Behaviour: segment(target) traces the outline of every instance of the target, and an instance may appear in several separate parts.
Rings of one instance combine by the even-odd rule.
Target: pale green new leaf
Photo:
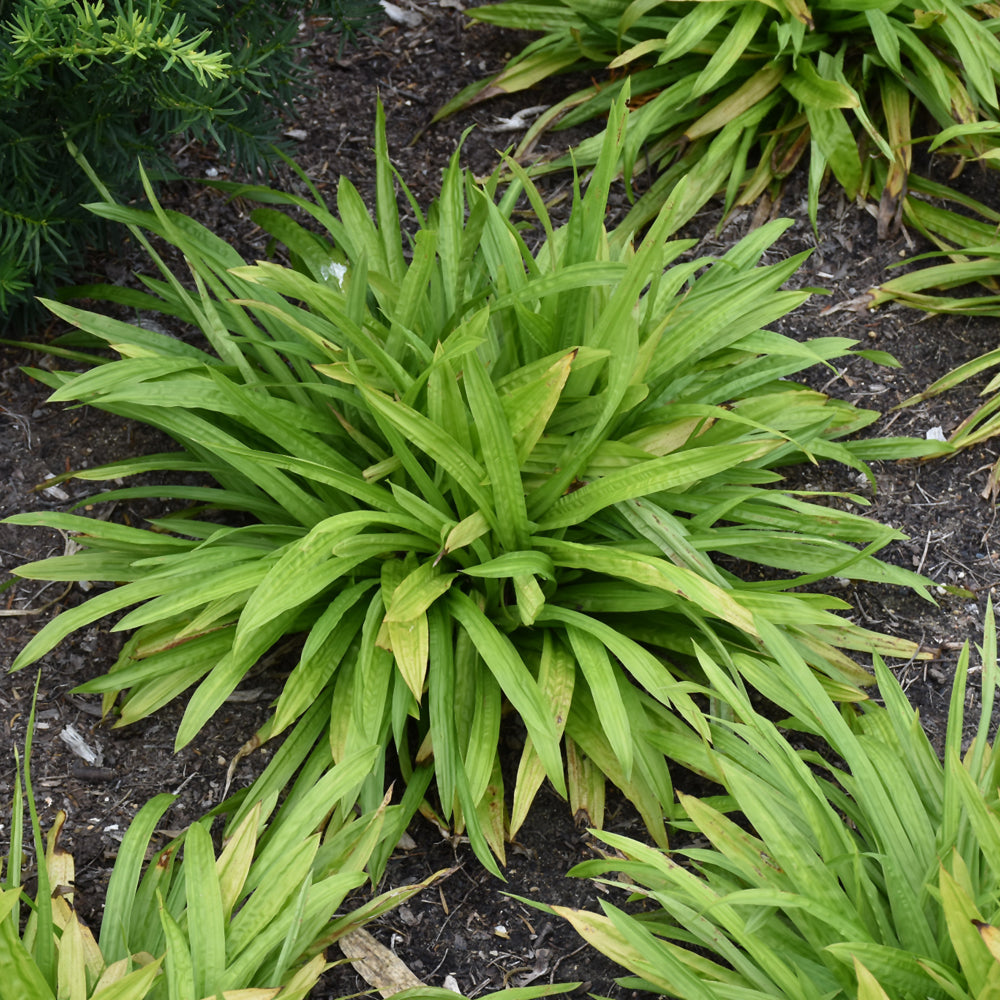
[[[565,784],[562,772],[561,756],[558,749],[559,737],[536,683],[510,640],[497,630],[469,597],[454,591],[448,595],[448,605],[453,615],[470,637],[476,649],[524,720],[550,781],[560,793],[565,794]]]
[[[226,954],[225,935],[225,913],[221,889],[210,835],[202,823],[195,823],[187,830],[184,843],[185,884],[188,922],[187,926],[196,995],[200,997],[209,995],[219,987]]]

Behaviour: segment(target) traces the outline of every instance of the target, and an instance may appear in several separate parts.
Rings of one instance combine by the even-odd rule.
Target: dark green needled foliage
[[[267,163],[280,130],[276,113],[306,86],[305,72],[295,50],[300,19],[306,11],[330,17],[330,28],[350,38],[380,12],[376,0],[318,0],[313,8],[287,1],[216,3],[206,0],[147,0],[88,3],[71,0],[0,0],[0,329],[24,325],[35,313],[30,304],[34,294],[45,294],[80,267],[82,250],[103,232],[98,220],[79,206],[92,197],[91,184],[66,152],[66,139],[79,148],[118,196],[127,199],[141,192],[136,162],[140,155],[152,177],[169,175],[172,168],[167,152],[172,136],[217,141],[222,159],[250,171]]]

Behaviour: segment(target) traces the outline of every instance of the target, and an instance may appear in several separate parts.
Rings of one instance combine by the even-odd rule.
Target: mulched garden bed
[[[412,27],[388,23],[376,36],[341,54],[333,36],[307,28],[304,53],[316,73],[314,90],[303,95],[287,128],[294,156],[321,190],[332,197],[338,176],[346,174],[369,200],[375,191],[372,139],[377,94],[385,104],[389,145],[394,163],[420,203],[427,205],[466,128],[461,160],[479,175],[493,171],[500,150],[518,139],[508,122],[521,107],[549,104],[580,82],[553,81],[541,92],[490,101],[432,127],[432,113],[462,86],[500,67],[529,37],[483,25],[470,26],[457,0],[409,5],[420,21]],[[261,722],[281,683],[280,665],[264,665],[192,745],[174,755],[173,739],[182,706],[171,706],[138,727],[120,730],[101,728],[99,699],[70,694],[72,687],[107,670],[116,655],[122,636],[97,625],[75,634],[43,661],[32,767],[44,823],[60,808],[69,814],[62,843],[77,856],[77,902],[83,917],[95,925],[118,842],[140,805],[163,790],[178,795],[162,833],[183,827],[223,797],[229,760]],[[564,875],[572,865],[593,855],[595,845],[553,793],[544,792],[509,853],[506,885],[484,872],[466,845],[420,820],[386,872],[383,889],[415,881],[444,866],[457,868],[449,878],[375,924],[373,931],[428,985],[456,984],[468,997],[507,985],[582,980],[581,991],[612,997],[637,996],[612,981],[623,971],[587,946],[565,925],[503,893],[571,906],[598,907],[603,889]],[[852,470],[825,464],[790,471],[795,487],[856,492],[870,502],[866,512],[909,535],[882,556],[961,590],[936,593],[936,606],[900,588],[849,586],[841,590],[866,626],[920,641],[934,658],[896,666],[931,735],[943,733],[953,670],[961,643],[981,636],[987,599],[1000,580],[995,508],[989,478],[999,450],[989,442],[941,462],[875,464],[876,492]],[[872,432],[922,436],[937,426],[947,434],[972,410],[984,381],[902,411],[892,408],[957,364],[997,346],[996,321],[930,318],[896,307],[869,313],[863,292],[923,247],[905,233],[878,243],[871,214],[830,191],[822,203],[818,241],[806,219],[803,193],[794,180],[773,213],[797,220],[773,253],[814,252],[794,281],[824,290],[779,325],[797,337],[844,335],[895,355],[903,367],[889,370],[861,360],[810,374],[815,387],[885,413]],[[47,406],[45,388],[22,373],[21,366],[47,363],[40,353],[3,347],[0,368],[0,514],[67,507],[97,491],[89,484],[71,480],[58,491],[35,488],[51,474],[170,446],[154,432],[96,411]],[[0,613],[0,661],[7,663],[47,617],[87,596],[78,587],[22,581],[6,590]],[[163,202],[193,215],[252,259],[267,249],[241,206],[191,180],[170,184]],[[5,764],[0,779],[0,851],[6,843],[14,748],[23,748],[36,673],[0,674]],[[0,525],[0,564],[3,570],[62,551],[67,541],[57,533]],[[697,217],[686,233],[701,238],[697,253],[720,253],[750,229],[754,213],[743,212],[716,234],[717,213]],[[92,261],[96,279],[125,281],[130,271],[145,265],[126,243]],[[189,147],[178,151],[178,168],[189,178],[226,174],[226,162],[212,149]],[[324,999],[370,989],[349,967],[331,971],[315,996]],[[627,805],[611,803],[606,826],[617,832],[641,837],[641,826]],[[135,522],[157,510],[154,505],[124,504],[94,514]],[[238,765],[236,786],[248,784],[269,758],[267,747]],[[556,207],[570,195],[567,177],[546,181],[546,195]],[[94,753],[86,760],[66,742],[71,731]],[[555,132],[547,141],[558,150],[573,136]],[[510,732],[512,760],[519,734]],[[967,183],[986,186],[971,173]]]

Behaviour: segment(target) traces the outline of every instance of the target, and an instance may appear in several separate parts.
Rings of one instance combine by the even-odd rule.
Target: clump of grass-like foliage
[[[680,222],[689,219],[715,194],[724,194],[726,210],[779,194],[784,178],[801,162],[808,162],[810,214],[815,225],[820,187],[829,171],[850,198],[871,196],[878,201],[879,231],[884,235],[902,220],[954,244],[970,244],[968,222],[959,215],[908,194],[952,198],[948,189],[912,173],[912,147],[918,136],[939,133],[943,151],[989,163],[996,157],[1000,52],[995,13],[989,5],[942,1],[929,10],[914,0],[874,4],[866,0],[751,0],[744,2],[690,0],[507,0],[469,10],[474,19],[540,33],[498,75],[468,87],[438,112],[438,117],[493,95],[520,91],[551,75],[574,70],[598,75],[598,82],[571,95],[542,114],[514,154],[524,160],[541,134],[549,128],[566,128],[603,115],[626,87],[631,95],[630,131],[620,160],[626,181],[648,169],[654,181],[632,210],[628,223],[636,227],[654,217],[667,199],[675,201]],[[537,170],[595,163],[601,139],[596,137]]]
[[[379,751],[373,747],[344,759],[310,787],[293,793],[276,819],[268,823],[274,802],[261,797],[243,801],[247,806],[218,855],[211,836],[212,814],[194,823],[162,849],[151,852],[151,838],[176,796],[160,794],[141,807],[118,848],[97,936],[79,917],[74,906],[74,858],[58,844],[66,818],[60,811],[44,844],[32,793],[29,734],[22,787],[20,769],[13,789],[10,844],[0,893],[0,959],[4,972],[3,996],[41,1000],[179,1000],[186,998],[242,997],[246,1000],[305,1000],[329,964],[324,949],[441,877],[440,871],[425,881],[378,895],[357,908],[335,916],[350,893],[369,879],[365,868],[387,837],[394,844],[399,829],[388,818],[385,804],[363,816],[329,805],[357,783]],[[22,843],[25,797],[28,804],[37,862],[36,889],[26,920],[21,912],[25,900]]]
[[[154,470],[209,474],[217,484],[114,489],[88,502],[154,495],[191,504],[142,528],[63,513],[19,515],[9,520],[73,532],[81,551],[21,567],[28,578],[115,582],[43,628],[22,651],[14,668],[32,664],[77,627],[130,607],[114,628],[133,632],[110,672],[80,689],[102,693],[124,726],[193,687],[176,740],[182,746],[209,720],[256,662],[288,636],[300,637],[291,670],[257,744],[298,723],[298,740],[329,743],[335,761],[372,744],[395,747],[404,778],[434,779],[441,817],[465,827],[480,858],[503,854],[504,836],[518,829],[544,777],[600,824],[606,778],[625,790],[660,843],[675,805],[663,740],[678,728],[708,735],[697,647],[709,648],[733,673],[762,673],[783,686],[784,669],[769,648],[775,636],[806,660],[832,695],[851,701],[868,678],[844,649],[911,655],[913,645],[867,632],[838,615],[843,600],[790,589],[831,575],[921,588],[923,579],[874,557],[899,531],[780,487],[779,466],[828,457],[865,469],[863,459],[901,457],[946,447],[903,439],[844,442],[876,417],[791,381],[803,367],[845,356],[854,342],[834,336],[802,343],[763,329],[809,295],[780,289],[802,258],[758,265],[785,224],[755,231],[722,257],[680,261],[691,242],[667,242],[668,213],[637,244],[603,228],[608,192],[624,140],[625,107],[618,103],[596,171],[561,229],[553,229],[538,192],[521,172],[502,193],[495,177],[481,188],[453,161],[427,214],[411,202],[418,228],[408,244],[402,235],[381,110],[376,133],[377,203],[374,220],[346,178],[338,185],[336,215],[320,202],[255,187],[230,186],[236,195],[306,213],[323,232],[320,236],[275,207],[258,207],[253,220],[287,246],[292,265],[245,264],[231,247],[181,214],[99,203],[94,212],[159,236],[184,252],[196,283],[189,291],[165,266],[143,293],[111,288],[86,290],[200,331],[198,340],[174,337],[53,301],[51,310],[119,353],[115,361],[68,351],[90,371],[32,372],[55,388],[52,401],[82,402],[156,426],[176,439],[181,449],[76,473],[94,481]],[[508,816],[497,748],[505,706],[517,712],[527,735]],[[532,252],[510,219],[522,193],[539,214],[545,240]],[[380,757],[357,793],[365,810],[382,801],[386,765]],[[734,558],[778,571],[748,584],[724,567]]]
[[[980,720],[970,746],[962,748],[969,647],[964,648],[955,673],[942,763],[893,675],[877,657],[876,672],[884,706],[872,701],[838,712],[798,657],[786,655],[782,663],[798,680],[798,696],[782,703],[793,712],[794,725],[823,739],[804,750],[759,713],[723,671],[704,659],[715,692],[731,711],[731,719],[712,722],[713,748],[690,741],[674,750],[721,784],[724,793],[708,800],[684,795],[678,827],[709,842],[675,849],[670,855],[620,836],[602,834],[617,856],[578,865],[576,875],[625,875],[628,889],[654,904],[638,916],[608,904],[602,914],[556,908],[591,942],[635,973],[632,987],[683,999],[795,997],[805,1000],[842,996],[871,1000],[901,997],[981,998],[994,994],[1000,983],[1000,809],[997,793],[997,758],[989,737],[998,676],[995,625],[989,608],[983,647]]]

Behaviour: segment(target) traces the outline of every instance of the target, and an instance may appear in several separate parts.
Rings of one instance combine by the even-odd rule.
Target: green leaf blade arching
[[[591,516],[607,506],[691,484],[742,463],[766,454],[777,445],[766,441],[713,448],[693,449],[645,462],[594,481],[556,501],[539,523],[539,529],[545,531],[568,526]]]
[[[558,734],[536,683],[510,641],[493,627],[472,600],[463,594],[454,592],[449,595],[448,602],[455,617],[468,634],[476,649],[522,716],[545,768],[547,776],[557,790],[564,794],[565,790]]]
[[[131,824],[123,842],[108,889],[102,922],[99,945],[109,963],[126,957],[139,945],[132,937],[132,907],[146,849],[155,827],[174,800],[173,795],[161,794],[145,804]]]
[[[189,828],[185,837],[184,854],[186,873],[185,883],[187,898],[188,927],[196,995],[209,995],[218,987],[225,964],[226,949],[223,902],[211,837],[201,824],[196,823]]]
[[[506,549],[523,548],[530,530],[523,486],[513,439],[503,407],[483,365],[475,353],[469,353],[464,368],[464,378],[471,412],[479,438],[483,461],[492,488],[493,504],[496,513],[498,537]]]
[[[384,418],[402,434],[435,461],[447,469],[455,481],[494,524],[496,520],[489,497],[482,485],[486,472],[476,459],[466,451],[457,447],[454,441],[446,431],[416,411],[383,395],[363,390],[367,402],[378,415]]]
[[[633,765],[632,746],[628,714],[618,689],[616,677],[605,646],[587,632],[570,627],[567,631],[569,639],[579,667],[593,695],[603,729],[621,765],[625,778],[630,779]]]

